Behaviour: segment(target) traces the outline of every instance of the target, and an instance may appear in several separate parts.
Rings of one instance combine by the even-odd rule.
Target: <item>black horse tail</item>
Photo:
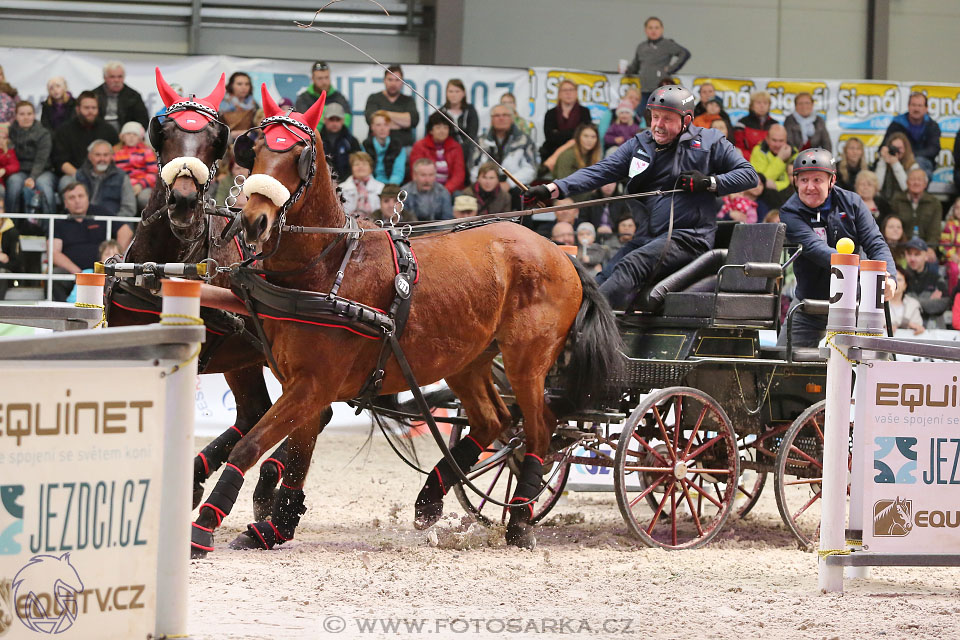
[[[591,407],[596,407],[607,397],[610,386],[616,385],[622,374],[624,363],[622,353],[622,341],[611,306],[600,291],[593,275],[586,270],[580,262],[570,257],[579,275],[583,291],[581,305],[567,338],[567,342],[560,371],[563,377],[566,405],[574,412]]]

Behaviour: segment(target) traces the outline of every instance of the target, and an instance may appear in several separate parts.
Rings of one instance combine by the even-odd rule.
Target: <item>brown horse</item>
[[[217,109],[224,94],[224,75],[209,96],[183,98],[166,83],[158,67],[156,73],[158,91],[169,114],[162,123],[158,120],[151,122],[150,133],[162,170],[150,201],[142,213],[137,232],[124,258],[126,262],[144,263],[197,262],[210,257],[223,266],[242,261],[240,246],[235,240],[220,241],[219,236],[227,221],[224,217],[209,215],[206,200],[218,162],[223,158],[230,129],[217,118]],[[264,357],[262,352],[227,322],[225,330],[210,318],[219,312],[205,311],[207,338],[200,356],[203,373],[223,373],[236,401],[237,413],[235,424],[203,449],[194,459],[194,508],[201,502],[204,481],[222,466],[236,442],[265,414],[271,404],[263,376]],[[152,323],[159,321],[160,299],[114,284],[107,299],[110,326],[123,326]],[[273,506],[274,491],[284,462],[263,464],[254,503],[258,518],[267,516]],[[225,276],[220,275],[211,282],[220,286],[230,286]]]
[[[536,543],[528,520],[542,476],[542,462],[557,420],[545,403],[545,378],[566,346],[569,350],[568,385],[576,406],[602,387],[619,361],[619,339],[613,315],[591,278],[555,245],[521,225],[504,222],[415,239],[411,243],[419,268],[419,280],[413,287],[411,312],[400,342],[420,385],[443,379],[461,400],[472,430],[451,452],[461,469],[469,469],[488,445],[513,421],[493,382],[491,364],[499,348],[507,376],[523,415],[527,450],[516,492],[507,534],[509,543],[530,548]],[[267,278],[282,287],[329,293],[345,251],[343,241],[318,262],[317,258],[337,240],[333,234],[282,233],[275,228],[283,212],[289,225],[343,227],[347,222],[314,130],[322,109],[323,95],[307,113],[284,116],[264,87],[262,93],[266,117],[254,149],[253,174],[245,187],[250,198],[242,210],[245,239],[266,255],[265,268],[271,273],[291,273]],[[263,325],[283,383],[283,393],[265,417],[237,444],[217,485],[194,524],[192,542],[195,557],[213,549],[213,530],[232,507],[246,472],[264,452],[288,435],[304,451],[323,410],[333,402],[356,398],[377,362],[381,342],[340,329],[268,318]],[[389,233],[368,229],[361,237],[343,278],[340,296],[380,309],[388,309],[394,298],[397,269]],[[290,538],[303,510],[302,484],[283,483],[272,522],[251,524],[246,537],[269,547]],[[415,504],[416,527],[427,527],[441,517],[443,496],[458,478],[443,460],[432,470]],[[394,393],[410,388],[394,358],[388,360],[381,393]]]

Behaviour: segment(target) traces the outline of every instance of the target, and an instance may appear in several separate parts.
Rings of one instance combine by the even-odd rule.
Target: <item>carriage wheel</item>
[[[767,478],[767,472],[750,469],[743,469],[741,464],[741,473],[738,485],[738,490],[735,501],[736,513],[737,518],[744,518],[758,502]],[[757,453],[754,447],[747,444],[741,444],[740,454],[741,460],[748,459],[752,461],[756,460]]]
[[[650,394],[630,415],[619,438],[614,470],[614,483],[619,508],[630,530],[646,544],[671,549],[687,549],[701,547],[716,535],[732,512],[738,488],[739,468],[738,442],[729,418],[716,401],[704,392],[689,387],[673,387]],[[656,506],[650,511],[645,507],[652,493],[656,498]]]
[[[487,448],[473,469],[484,469],[476,475],[467,473],[473,484],[490,496],[502,502],[509,502],[517,485],[517,477],[526,447],[522,445],[495,464],[487,464],[488,460],[504,448],[504,444],[499,438]],[[562,458],[562,452],[546,455],[541,483],[550,483],[537,501],[531,523],[535,524],[544,518],[561,498],[569,476],[570,464],[565,462],[554,476],[555,467]],[[483,525],[490,526],[507,523],[509,512],[507,508],[493,504],[478,495],[473,491],[459,483],[454,486],[453,491],[460,505]],[[454,425],[451,433],[450,446],[454,445],[463,437],[464,426]]]
[[[820,503],[822,492],[822,472],[825,414],[825,401],[821,401],[806,409],[793,423],[785,433],[777,456],[775,468],[775,488],[777,504],[782,518],[788,529],[802,545],[809,547],[818,543],[821,516]],[[848,469],[852,459],[852,451],[848,458]],[[852,447],[852,426],[849,440]],[[847,490],[849,496],[849,483]]]

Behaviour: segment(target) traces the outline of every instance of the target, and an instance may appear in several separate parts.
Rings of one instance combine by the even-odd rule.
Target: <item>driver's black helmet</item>
[[[651,94],[647,103],[646,108],[651,110],[656,109],[668,110],[677,113],[683,118],[688,115],[692,118],[694,114],[695,97],[690,90],[678,85],[665,85],[655,89]]]
[[[794,175],[804,171],[821,171],[829,173],[831,175],[836,175],[832,152],[823,148],[812,148],[799,152],[793,163],[793,167]]]

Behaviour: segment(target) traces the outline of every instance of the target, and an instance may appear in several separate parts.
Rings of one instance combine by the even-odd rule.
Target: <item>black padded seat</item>
[[[655,285],[641,294],[637,302],[636,307],[641,310],[654,312],[662,307],[668,293],[684,291],[697,283],[714,275],[724,262],[727,254],[727,249],[713,249],[699,256],[693,261],[672,274],[662,279]]]
[[[779,297],[777,293],[775,277],[746,276],[743,269],[732,267],[724,269],[719,284],[719,294],[715,293],[717,276],[700,278],[688,284],[686,289],[679,291],[674,290],[664,293],[663,317],[714,318],[720,321],[742,321],[774,323],[779,313]],[[738,224],[733,227],[730,244],[723,261],[723,265],[743,265],[748,263],[779,264],[785,236],[785,226],[779,223],[759,223],[755,224]]]

